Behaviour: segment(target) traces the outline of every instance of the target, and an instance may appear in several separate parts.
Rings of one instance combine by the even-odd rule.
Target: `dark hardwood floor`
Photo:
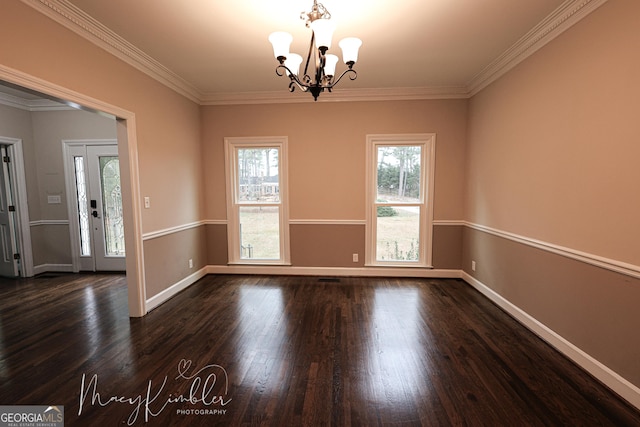
[[[640,426],[640,414],[460,280],[231,276],[207,276],[143,318],[128,319],[125,277],[118,275],[59,275],[22,280],[0,279],[0,404],[64,405],[66,426],[117,426],[128,425],[173,426],[377,426]]]

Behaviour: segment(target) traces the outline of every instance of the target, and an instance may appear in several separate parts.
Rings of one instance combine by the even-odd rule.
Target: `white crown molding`
[[[445,86],[441,87],[389,88],[367,89],[337,89],[332,91],[331,96],[320,97],[317,102],[352,102],[361,101],[365,102],[378,101],[393,101],[439,99],[465,99],[469,97],[468,89],[463,86]],[[205,94],[201,99],[200,104],[205,105],[266,104],[301,103],[308,103],[311,99],[311,94],[299,92],[291,93],[283,89],[282,91],[264,92],[218,93]]]
[[[508,49],[486,67],[467,84],[469,95],[473,96],[489,85],[564,32],[580,21],[608,0],[566,0],[563,4],[533,28]]]
[[[321,98],[318,102],[376,101],[443,99],[463,99],[470,98],[495,81],[514,67],[592,12],[608,0],[566,0],[563,4],[532,29],[502,54],[488,65],[465,85],[459,86],[405,88],[355,89],[334,90],[331,97]],[[286,91],[267,92],[217,93],[203,93],[180,77],[66,0],[20,0],[30,6],[141,71],[191,100],[203,105],[268,104],[309,102],[309,95],[302,93],[290,93]]]
[[[32,112],[41,111],[75,110],[72,107],[53,101],[45,99],[41,99],[29,100],[8,94],[0,92],[0,105],[3,105]]]
[[[112,54],[130,65],[191,100],[195,102],[200,102],[201,95],[197,89],[179,76],[124,39],[71,3],[66,0],[20,0],[24,3],[34,8],[50,18]]]

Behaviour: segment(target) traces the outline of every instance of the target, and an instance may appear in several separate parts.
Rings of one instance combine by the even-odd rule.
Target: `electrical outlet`
[[[476,261],[472,260],[471,263],[471,267],[472,271],[476,271]]]
[[[189,268],[193,268],[193,260],[191,259],[190,258],[188,262]]]
[[[359,261],[359,254],[357,253],[355,253],[352,255],[352,259],[354,263],[355,263]]]

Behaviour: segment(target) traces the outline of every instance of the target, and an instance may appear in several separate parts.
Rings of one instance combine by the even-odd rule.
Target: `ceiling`
[[[293,96],[287,92],[288,80],[275,74],[276,61],[267,36],[278,29],[289,32],[295,37],[290,51],[306,56],[311,33],[299,16],[312,8],[313,0],[60,0],[32,0],[45,14],[57,9],[57,19],[81,34],[100,45],[105,40],[115,54],[126,50],[127,61],[135,60],[150,74],[201,103],[213,103],[225,100],[258,98],[276,94],[281,97]],[[356,68],[359,77],[355,81],[343,80],[339,86],[353,93],[408,93],[437,94],[442,97],[466,97],[504,66],[505,58],[521,53],[572,16],[586,4],[599,1],[570,0],[321,0],[338,26],[331,51],[341,56],[336,41],[347,36],[355,36],[364,40]],[[339,64],[338,72],[346,66]]]

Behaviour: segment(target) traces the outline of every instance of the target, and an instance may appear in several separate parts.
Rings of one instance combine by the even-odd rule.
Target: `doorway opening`
[[[33,268],[27,199],[22,146],[22,140],[0,136],[0,161],[1,165],[0,182],[0,276],[7,277],[27,277],[33,274]]]
[[[146,302],[144,260],[142,237],[142,210],[139,192],[139,176],[137,154],[137,139],[135,114],[129,111],[21,72],[0,65],[0,90],[18,91],[27,94],[27,99],[31,100],[33,96],[43,99],[50,100],[78,109],[95,113],[115,119],[116,134],[119,150],[118,154],[121,179],[122,221],[124,225],[126,246],[126,256],[123,257],[127,280],[129,315],[133,317],[141,317],[147,313]],[[24,209],[25,218],[21,227],[27,232],[22,235],[22,242],[31,244],[32,236],[26,236],[30,226],[41,227],[40,221],[29,222],[29,211]],[[33,252],[23,247],[24,256],[21,260],[26,269],[27,265],[25,257]],[[32,271],[26,273],[27,277],[33,275]],[[56,221],[56,225],[63,225],[61,221]]]

